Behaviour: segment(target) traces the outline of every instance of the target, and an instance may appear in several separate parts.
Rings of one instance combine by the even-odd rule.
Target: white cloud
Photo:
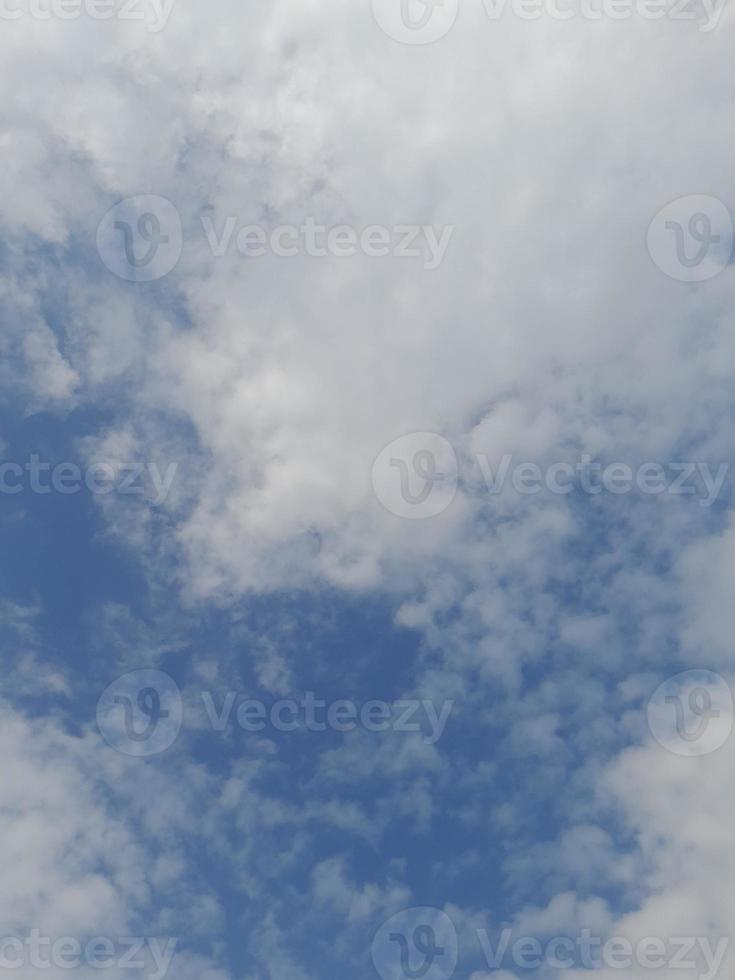
[[[428,652],[441,651],[441,668],[426,676],[437,689],[472,692],[476,680],[518,692],[526,665],[542,662],[559,637],[580,662],[591,650],[604,670],[648,673],[681,623],[686,655],[728,658],[732,535],[694,501],[489,497],[469,480],[448,512],[428,523],[401,522],[371,495],[370,466],[381,449],[404,432],[437,430],[455,445],[468,475],[467,454],[513,452],[547,462],[587,452],[625,461],[729,458],[734,347],[732,267],[704,286],[687,286],[665,278],[645,253],[647,223],[666,201],[696,190],[719,197],[734,210],[730,138],[731,42],[726,23],[706,37],[686,23],[488,22],[480,4],[465,4],[455,29],[441,42],[418,51],[392,43],[372,23],[367,4],[222,1],[214,11],[196,0],[178,0],[167,27],[157,35],[132,24],[24,20],[5,24],[0,39],[0,79],[6,92],[20,93],[1,135],[15,162],[0,175],[0,222],[4,240],[2,378],[33,410],[95,405],[114,411],[116,420],[84,445],[86,452],[166,461],[176,452],[186,476],[157,515],[104,500],[109,526],[150,560],[150,573],[172,575],[189,599],[231,600],[247,593],[329,585],[351,591],[384,589],[403,602],[398,622],[424,630]],[[125,926],[130,908],[148,899],[143,854],[127,827],[114,822],[82,777],[83,744],[47,726],[37,733],[7,710],[10,807],[24,771],[39,774],[24,789],[27,829],[6,828],[29,857],[14,876],[5,911],[42,916],[56,929],[104,920]],[[625,928],[724,930],[730,902],[727,751],[704,761],[663,758],[650,748],[624,757],[611,782],[639,833],[648,864],[640,876],[654,892]],[[201,214],[221,222],[300,223],[308,214],[328,224],[422,223],[456,228],[443,265],[431,274],[410,260],[212,257],[202,230]],[[139,288],[112,278],[94,252],[97,222],[119,198],[152,193],[168,196],[180,210],[186,242],[178,269],[161,283]],[[420,771],[404,811],[428,821],[433,801],[423,775],[443,769],[438,749],[365,752],[358,741],[325,760],[323,775],[354,760],[354,773]],[[564,753],[553,703],[536,717],[520,719],[507,744]],[[303,817],[259,799],[238,818],[241,830],[300,822]],[[267,921],[257,938],[283,976],[307,976],[280,948],[280,927]],[[262,681],[278,692],[289,676],[277,652],[262,653]],[[558,596],[581,585],[590,616],[570,618]],[[326,818],[367,835],[365,816],[358,809]],[[250,783],[247,772],[228,784],[222,803],[240,803]],[[658,574],[682,545],[686,549],[670,581]],[[154,805],[143,819],[157,833],[167,815]],[[613,738],[606,717],[580,736]],[[247,879],[257,858],[248,842],[239,856]],[[638,624],[634,650],[626,650],[628,623]],[[114,888],[94,870],[104,856]],[[141,636],[145,648],[158,653],[155,637]]]
[[[186,242],[179,271],[167,284],[184,302],[191,325],[173,329],[153,290],[136,293],[100,271],[92,296],[76,270],[69,270],[65,361],[43,369],[42,391],[69,398],[75,377],[90,396],[111,371],[125,372],[138,416],[160,411],[191,423],[203,451],[188,484],[191,507],[178,515],[177,544],[188,563],[185,580],[196,594],[324,581],[350,588],[415,584],[418,570],[439,557],[463,566],[479,503],[460,498],[449,515],[421,527],[402,526],[372,500],[368,471],[380,448],[405,431],[436,428],[461,446],[565,458],[571,450],[669,459],[685,431],[694,437],[727,400],[734,350],[726,307],[733,283],[729,271],[703,289],[687,290],[663,277],[644,253],[645,229],[661,203],[696,186],[728,200],[728,147],[713,120],[727,75],[726,31],[703,37],[679,24],[489,22],[479,4],[468,6],[449,38],[418,52],[387,41],[361,6],[280,4],[255,12],[227,3],[214,13],[179,0],[164,31],[151,35],[134,23],[12,23],[3,34],[5,87],[22,88],[34,108],[35,140],[17,144],[34,207],[7,195],[10,227],[58,243],[71,236],[88,248],[107,201],[138,193],[166,193],[183,213]],[[417,222],[455,225],[456,235],[442,268],[430,275],[408,261],[211,257],[198,219],[204,207],[215,219],[298,221],[310,213],[329,223]],[[535,549],[550,529],[516,502],[510,506]],[[707,68],[679,77],[680,59],[708,44]],[[511,544],[496,542],[495,553],[504,562],[518,549],[516,533]],[[706,342],[691,344],[694,315],[706,325]],[[556,500],[555,527],[567,520],[568,503]],[[668,153],[670,141],[709,152]],[[26,79],[26,65],[44,59],[39,75]],[[656,73],[648,56],[651,35],[657,43]],[[705,385],[710,393],[705,406],[692,397]],[[25,357],[39,365],[36,341]],[[657,118],[656,141],[644,120]]]

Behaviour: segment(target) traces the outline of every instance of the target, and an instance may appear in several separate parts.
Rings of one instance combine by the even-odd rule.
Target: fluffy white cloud
[[[601,779],[607,798],[614,803],[633,835],[639,871],[630,900],[631,911],[609,924],[605,936],[621,937],[632,943],[634,962],[625,975],[635,977],[669,977],[674,969],[681,978],[726,977],[735,963],[731,925],[733,912],[731,891],[733,842],[731,773],[735,748],[731,739],[720,750],[705,756],[684,759],[654,743],[628,750],[607,769]],[[599,975],[607,979],[621,974],[619,969],[603,969]],[[574,972],[564,972],[563,977],[579,976]]]
[[[89,943],[99,937],[112,946],[103,956],[112,962],[108,968],[115,977],[130,975],[123,958],[126,937],[160,937],[162,950],[173,939],[174,970],[189,973],[199,968],[214,980],[224,977],[214,964],[182,947],[180,912],[171,922],[169,913],[178,903],[174,893],[190,872],[176,858],[177,845],[165,838],[175,820],[156,827],[157,806],[148,807],[144,817],[137,813],[144,784],[153,778],[165,811],[182,791],[149,773],[133,772],[92,736],[83,738],[67,734],[58,722],[27,717],[4,702],[0,706],[0,741],[5,774],[0,791],[0,826],[4,844],[0,868],[4,882],[0,910],[4,957],[17,963],[17,977],[64,976],[70,956],[79,959],[81,975],[94,976],[98,969],[84,951]],[[156,975],[155,957],[141,939],[141,950],[134,956],[146,964],[136,975]],[[55,943],[66,940],[79,945],[59,955],[52,953]],[[33,933],[43,944],[33,954]],[[179,931],[165,933],[166,926]]]
[[[83,249],[91,258],[96,224],[114,199],[144,193],[166,194],[182,212],[183,259],[163,291],[116,282],[100,265],[91,291],[88,266],[71,266],[53,292],[66,303],[61,333],[64,361],[28,340],[28,370],[42,371],[47,395],[101,397],[101,384],[122,375],[142,428],[153,412],[189,424],[199,447],[187,477],[188,508],[177,513],[175,543],[189,564],[185,579],[195,594],[325,581],[349,588],[415,584],[418,571],[439,558],[464,566],[482,502],[463,492],[445,517],[417,526],[386,514],[371,495],[370,466],[381,448],[406,430],[440,430],[462,450],[551,461],[585,451],[621,460],[670,459],[684,446],[710,460],[725,451],[722,419],[735,352],[728,310],[732,273],[695,288],[668,280],[645,254],[645,228],[662,203],[695,187],[729,200],[728,146],[715,121],[729,75],[726,24],[705,36],[689,23],[625,21],[489,21],[480,3],[465,6],[453,32],[440,43],[416,51],[386,39],[373,22],[367,5],[279,3],[258,9],[225,2],[215,12],[178,0],[164,30],[153,34],[136,22],[12,22],[3,33],[3,80],[33,107],[33,135],[20,113],[7,124],[31,196],[5,194],[5,223],[18,258],[32,233],[68,259]],[[235,249],[216,259],[205,241],[203,214],[220,230],[231,215],[241,224],[301,223],[309,215],[324,223],[453,225],[454,236],[441,268],[429,273],[415,260],[243,257]],[[506,503],[518,523],[511,542],[492,541],[501,562],[569,526],[569,503],[561,497],[544,509]],[[149,429],[149,455],[164,451]]]
[[[385,589],[402,601],[398,621],[424,631],[428,655],[441,651],[442,669],[427,669],[426,684],[447,696],[496,682],[517,693],[524,673],[559,648],[575,670],[596,657],[609,675],[653,670],[682,625],[684,651],[698,660],[728,657],[731,541],[720,511],[678,498],[488,495],[473,457],[480,452],[495,462],[505,452],[546,465],[588,454],[626,462],[727,461],[732,442],[733,268],[701,286],[666,279],[646,253],[646,228],[665,202],[694,191],[717,196],[735,212],[729,130],[731,74],[730,13],[707,35],[690,22],[488,20],[480,2],[466,4],[448,38],[425,48],[402,47],[379,32],[366,3],[177,1],[165,29],[154,34],[138,23],[22,19],[4,24],[0,37],[0,81],[17,96],[0,136],[15,160],[0,173],[2,374],[33,410],[99,405],[115,417],[83,446],[89,457],[180,462],[175,490],[156,513],[104,498],[109,525],[150,561],[151,574],[173,575],[188,598],[227,601],[248,592],[328,585],[350,590]],[[642,873],[654,893],[627,929],[725,928],[727,752],[705,760],[662,759],[649,749],[625,757],[613,780],[651,862]],[[93,871],[110,836],[137,869],[143,860],[125,827],[109,828],[79,771],[79,743],[48,728],[35,736],[44,750],[73,758],[63,777],[26,738],[27,723],[7,715],[10,765],[41,773],[26,795],[30,832],[18,845],[36,854],[7,906],[37,915],[44,880],[57,886],[41,909],[53,926],[96,912],[124,927],[129,902],[144,902],[150,884],[113,862],[114,893]],[[455,228],[444,262],[432,272],[413,259],[214,256],[201,222],[298,226],[309,216],[326,225],[420,224]],[[442,516],[415,524],[387,513],[371,491],[371,465],[383,446],[410,431],[439,431],[457,448],[462,480],[456,501]],[[164,194],[180,211],[185,244],[177,269],[159,283],[138,286],[113,278],[95,251],[96,226],[111,204],[137,194]],[[519,756],[565,755],[558,683],[539,697],[537,715],[518,718],[506,741]],[[238,817],[240,831],[303,819],[259,801]],[[261,674],[275,691],[288,673],[277,652],[263,653]],[[585,746],[618,734],[615,723],[597,718],[579,736]],[[239,805],[250,786],[247,770],[229,782],[221,804]],[[368,835],[364,813],[326,811],[329,819]],[[273,958],[281,938],[277,923],[265,921],[258,940]],[[414,803],[419,819],[431,812],[431,793],[417,777]],[[72,866],[54,863],[77,836],[85,842]],[[558,598],[575,588],[584,614],[571,615]],[[321,896],[336,894],[343,880],[322,870]],[[399,773],[415,764],[405,746],[389,763]],[[45,798],[54,800],[62,819],[34,815]],[[579,845],[605,855],[606,843],[580,833]],[[436,752],[424,747],[423,768],[442,770]],[[240,856],[248,879],[254,846],[249,840]],[[283,953],[283,976],[305,973]],[[388,761],[365,753],[361,772]],[[589,705],[601,702],[598,688],[584,683]],[[352,748],[325,761],[343,765]]]

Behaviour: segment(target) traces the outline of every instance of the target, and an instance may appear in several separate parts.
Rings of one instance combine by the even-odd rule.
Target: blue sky
[[[430,750],[414,735],[373,733],[242,731],[232,714],[223,732],[208,728],[201,694],[209,692],[219,713],[229,691],[240,701],[252,697],[271,707],[280,697],[301,698],[310,691],[327,703],[347,698],[359,707],[375,698],[389,703],[426,694],[446,680],[447,659],[415,629],[397,623],[399,604],[389,594],[346,595],[334,587],[246,596],[224,603],[183,601],[180,590],[146,574],[132,549],[111,534],[93,494],[34,493],[5,496],[3,531],[4,644],[8,652],[14,709],[32,719],[53,718],[62,732],[98,741],[94,710],[102,690],[118,676],[144,667],[165,670],[184,694],[184,725],[172,748],[149,759],[121,759],[135,811],[141,805],[136,773],[142,768],[155,793],[158,776],[173,781],[171,807],[182,793],[188,801],[173,833],[161,828],[168,848],[184,854],[183,895],[152,895],[138,927],[147,935],[147,916],[165,915],[185,952],[206,957],[228,976],[257,976],[272,955],[253,951],[247,936],[261,931],[264,908],[307,976],[338,976],[347,961],[360,975],[371,976],[370,941],[387,913],[414,906],[471,908],[491,937],[528,907],[545,907],[560,895],[607,903],[612,915],[635,907],[635,883],[610,873],[602,880],[595,862],[624,861],[637,852],[635,837],[609,804],[595,799],[597,772],[628,744],[645,738],[641,696],[677,668],[676,637],[659,637],[657,653],[645,666],[652,678],[626,706],[619,685],[632,675],[626,648],[639,642],[644,625],[610,618],[604,582],[556,573],[535,599],[573,623],[604,621],[608,639],[604,658],[597,637],[582,649],[551,634],[510,683],[483,677],[483,662],[475,662],[440,739]],[[47,412],[23,416],[16,406],[5,406],[6,460],[80,461],[78,442],[101,425],[101,414],[75,410],[60,420]],[[578,568],[613,552],[624,530],[625,510],[614,498],[599,505],[583,495],[574,504],[583,533],[558,554]],[[248,818],[215,802],[245,772],[255,800],[241,801]],[[460,970],[483,969],[482,949],[470,930],[461,948]],[[194,924],[176,906],[191,892],[207,899],[208,917]],[[671,569],[658,555],[641,553],[634,567],[665,581]],[[443,613],[445,635],[471,627],[458,603]],[[347,889],[333,901],[313,904],[321,875]],[[62,690],[32,680],[40,668],[63,677]],[[349,904],[362,895],[365,908],[350,925]],[[18,665],[30,651],[36,660],[31,671]],[[584,860],[567,865],[579,847]]]
[[[691,19],[626,0],[625,12],[570,2],[564,21],[551,0],[537,0],[533,23],[513,1],[497,17],[487,3],[366,0],[360,4],[173,0],[113,3],[105,19],[91,0],[80,0],[69,17],[31,2],[0,6],[0,77],[16,97],[0,135],[8,159],[0,178],[0,611],[2,645],[0,833],[0,969],[21,980],[69,976],[59,943],[83,980],[100,976],[90,942],[101,941],[109,980],[330,980],[346,976],[387,980],[575,980],[594,968],[599,980],[714,980],[732,973],[732,761],[733,403],[731,105],[731,14],[707,3]],[[33,942],[58,950],[40,963]]]

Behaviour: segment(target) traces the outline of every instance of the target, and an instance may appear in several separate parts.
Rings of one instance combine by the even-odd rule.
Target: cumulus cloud
[[[170,197],[183,215],[184,249],[180,266],[161,288],[135,292],[102,269],[70,268],[62,291],[67,306],[58,364],[34,342],[23,352],[29,371],[43,371],[47,396],[68,397],[77,378],[80,393],[100,395],[99,382],[113,370],[123,375],[137,415],[157,413],[192,426],[198,446],[188,508],[176,515],[174,542],[187,562],[186,583],[198,594],[324,581],[353,589],[415,582],[418,570],[437,555],[461,562],[484,502],[462,492],[451,513],[419,529],[399,523],[372,499],[369,468],[381,447],[408,430],[437,430],[464,448],[494,457],[508,450],[537,461],[584,451],[614,459],[669,458],[684,445],[709,457],[719,448],[715,419],[726,400],[733,347],[728,326],[729,270],[705,288],[688,289],[663,277],[644,251],[645,230],[658,205],[696,184],[728,201],[727,155],[711,125],[727,64],[725,30],[704,37],[670,22],[656,25],[656,68],[670,79],[666,87],[656,84],[648,51],[651,24],[573,21],[561,33],[555,22],[488,21],[480,4],[469,6],[445,42],[417,52],[386,41],[365,9],[279,4],[253,11],[222,3],[215,14],[179,0],[164,30],[153,35],[134,23],[20,21],[4,33],[6,87],[17,87],[27,62],[44,58],[43,72],[21,84],[34,105],[34,141],[17,143],[34,208],[12,197],[6,226],[71,252],[90,247],[107,202],[152,191]],[[235,250],[214,258],[201,227],[205,213],[218,229],[232,215],[240,224],[302,222],[309,214],[327,224],[422,223],[452,225],[456,233],[441,267],[432,274],[413,262],[308,257],[246,259]],[[512,500],[508,508],[535,545],[571,520],[567,501],[556,500],[543,521]],[[684,86],[673,66],[707,44],[707,71],[689,73]],[[709,146],[707,154],[670,154],[670,142]],[[81,64],[96,74],[94,93],[83,87]],[[691,321],[695,310],[705,338],[696,344]],[[658,119],[655,141],[641,120]],[[705,385],[707,400],[692,398]]]
[[[642,740],[642,702],[661,672],[681,660],[728,669],[732,539],[730,481],[710,508],[688,495],[489,492],[485,476],[506,455],[544,467],[588,457],[610,464],[727,463],[732,442],[733,268],[703,284],[679,283],[660,272],[645,249],[648,223],[666,202],[697,191],[735,208],[730,161],[731,14],[706,35],[687,22],[488,19],[482,3],[464,4],[452,33],[436,44],[411,49],[384,36],[364,4],[177,0],[162,31],[136,22],[21,18],[2,26],[0,72],[4,91],[18,93],[0,133],[14,160],[0,175],[0,228],[2,232],[0,379],[25,412],[90,412],[79,449],[88,460],[177,462],[179,476],[159,506],[99,497],[105,527],[135,553],[154,585],[167,584],[189,605],[233,606],[248,596],[303,591],[386,596],[398,624],[421,635],[415,687],[458,702],[457,733],[479,724],[528,782],[466,807],[465,825],[519,837],[537,830],[526,804],[543,800],[563,824],[557,844],[530,848],[544,891],[535,904],[508,885],[513,898],[550,925],[573,881],[581,902],[595,902],[593,869],[634,907],[618,929],[719,932],[727,927],[727,749],[705,760],[669,759],[652,746],[624,751]],[[359,735],[322,754],[305,784],[316,796],[302,807],[276,800],[261,787],[264,759],[240,761],[216,790],[194,766],[189,787],[211,791],[219,806],[201,816],[202,832],[231,858],[247,894],[260,898],[275,868],[301,874],[295,905],[345,906],[354,921],[405,898],[398,885],[353,883],[338,857],[307,875],[302,859],[315,832],[343,832],[374,848],[394,815],[427,829],[451,778],[475,792],[499,771],[414,741],[372,743]],[[86,777],[97,751],[49,723],[38,730],[8,706],[4,718],[10,771],[8,832],[33,859],[14,875],[6,907],[64,930],[106,922],[124,929],[151,899],[147,848]],[[245,255],[222,238],[225,227],[301,225],[309,218],[326,225],[453,228],[445,256],[434,270],[418,258]],[[436,432],[450,442],[458,458],[457,496],[444,513],[426,521],[403,520],[375,499],[370,469],[383,448],[410,432]],[[98,224],[120,199],[152,194],[167,197],[181,216],[181,259],[164,279],[145,284],[116,279],[96,249]],[[311,976],[287,945],[283,908],[275,903],[252,922],[253,948],[278,976]],[[108,606],[102,622],[126,667],[140,649],[153,660],[178,647]],[[254,651],[259,681],[270,692],[286,693],[297,671],[281,636]],[[645,861],[617,852],[614,829],[595,827],[602,769]],[[382,774],[407,783],[384,789],[375,809],[330,793]],[[155,837],[167,819],[162,805],[134,814]],[[510,879],[527,873],[528,862],[510,847],[503,866]],[[24,796],[25,831],[13,816],[23,772],[35,773]],[[39,670],[35,648],[18,661],[17,681]],[[55,693],[69,692],[64,672],[49,671],[44,682]],[[162,880],[175,880],[176,854],[157,868]],[[204,900],[200,918],[215,922],[219,909]],[[226,254],[216,255],[205,229],[213,229]]]
[[[182,937],[156,931],[165,925],[178,883],[189,874],[173,860],[176,852],[154,828],[155,819],[148,819],[144,833],[135,816],[135,790],[115,758],[94,739],[70,735],[55,721],[27,717],[4,702],[0,708],[0,735],[6,775],[0,797],[3,849],[2,872],[4,885],[0,911],[4,942],[3,955],[17,963],[17,976],[64,975],[71,955],[81,960],[80,971],[93,976],[97,969],[83,951],[95,938],[104,940],[115,977],[130,975],[123,958],[127,937],[161,936],[162,948],[174,950]],[[197,964],[215,980],[224,976],[215,963],[188,950],[183,942],[174,968],[191,972]],[[156,972],[155,958],[142,941],[134,959],[143,958],[136,975],[149,976]],[[76,952],[68,948],[61,958],[51,955],[55,944],[66,940],[77,944]],[[31,945],[35,933],[41,943],[34,962]]]

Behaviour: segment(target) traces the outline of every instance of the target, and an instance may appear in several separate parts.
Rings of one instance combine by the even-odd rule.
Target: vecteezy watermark
[[[485,929],[477,929],[477,939],[489,968],[495,970],[508,966],[515,970],[538,970],[545,966],[553,970],[570,970],[574,969],[599,970],[667,970],[685,969],[698,972],[699,980],[713,980],[717,976],[730,943],[730,937],[719,937],[715,943],[711,937],[699,936],[680,936],[674,937],[646,936],[633,941],[628,937],[595,935],[589,928],[582,928],[576,935],[559,935],[543,938],[525,935],[514,938],[514,930],[507,928],[502,930],[494,946]]]
[[[524,21],[537,21],[543,18],[561,22],[577,19],[592,21],[610,20],[615,21],[638,19],[646,21],[658,21],[663,19],[686,22],[700,22],[699,31],[706,34],[718,26],[726,0],[474,0],[482,3],[489,20],[496,22],[509,15]],[[458,0],[370,0],[373,17],[384,33],[395,41],[411,45],[430,44],[444,37],[454,27],[458,11]]]
[[[217,222],[210,212],[201,215],[201,237],[214,258],[223,258],[236,252],[245,259],[258,259],[267,255],[287,259],[302,255],[314,258],[348,259],[358,255],[373,259],[385,258],[422,260],[423,270],[434,271],[442,264],[452,239],[455,227],[411,224],[380,225],[373,224],[358,228],[346,224],[326,225],[309,216],[299,225],[283,224],[272,227],[243,223],[233,214]],[[121,201],[105,214],[97,229],[97,246],[100,257],[109,270],[124,280],[142,283],[160,280],[174,270],[181,257],[184,243],[181,217],[175,206],[167,199],[156,195],[142,195]]]
[[[447,510],[456,496],[459,482],[459,468],[457,456],[451,444],[442,436],[429,432],[419,432],[408,434],[394,441],[379,454],[372,467],[372,486],[377,498],[390,513],[403,518],[419,520],[437,516]]]
[[[499,20],[508,12],[521,20],[534,21],[546,17],[552,20],[565,22],[575,18],[591,21],[613,20],[622,21],[637,19],[645,21],[658,21],[663,19],[686,22],[703,21],[698,31],[707,33],[717,28],[726,0],[482,0],[486,13],[491,20]]]
[[[458,938],[453,922],[442,910],[429,907],[407,909],[394,915],[380,927],[373,940],[371,949],[373,965],[382,980],[449,980],[455,972],[458,958]]]
[[[454,701],[445,701],[438,705],[427,699],[403,699],[390,702],[374,699],[359,703],[346,699],[327,701],[308,691],[300,698],[282,699],[269,703],[228,691],[216,696],[210,690],[199,693],[201,703],[189,705],[199,710],[197,730],[209,728],[219,734],[235,723],[243,732],[322,733],[329,731],[345,734],[361,729],[374,733],[396,732],[420,735],[424,743],[433,745],[442,737],[454,705]],[[111,747],[127,755],[145,757],[160,754],[172,745],[180,732],[184,719],[184,702],[179,687],[170,675],[158,670],[144,669],[124,674],[105,689],[97,704],[97,721],[100,732]]]
[[[13,21],[24,19],[45,22],[53,20],[68,21],[77,21],[84,17],[91,20],[104,21],[115,20],[129,22],[143,22],[150,33],[157,33],[165,28],[176,0],[0,0],[0,20]]]
[[[282,699],[268,705],[259,700],[241,698],[235,716],[239,727],[245,731],[256,733],[271,729],[281,732],[331,732],[348,733],[360,728],[374,733],[393,732],[422,734],[423,742],[433,745],[441,738],[454,705],[454,701],[445,701],[438,707],[430,700],[407,699],[390,702],[373,699],[360,704],[348,699],[328,701],[317,698],[313,692],[307,692],[301,699]],[[202,692],[202,699],[209,723],[215,731],[225,731],[239,696],[234,692],[227,692],[218,709],[211,692]]]
[[[45,936],[37,929],[31,929],[27,936],[0,936],[0,970],[35,969],[74,970],[89,967],[97,970],[122,969],[134,969],[148,980],[162,980],[167,974],[174,956],[178,939],[167,939],[164,945],[158,938],[142,937],[94,937],[85,941],[69,936],[53,937]]]
[[[112,273],[124,280],[145,283],[161,279],[175,268],[181,256],[183,245],[183,236],[181,218],[175,206],[166,198],[156,195],[140,195],[119,202],[104,215],[98,226],[96,239],[98,252],[103,262]]]
[[[670,202],[657,213],[650,223],[647,234],[648,252],[656,266],[668,277],[681,282],[696,283],[709,280],[724,270],[732,260],[735,229],[731,213],[721,201],[714,197],[700,194],[682,197]]]
[[[731,689],[723,677],[709,670],[694,669],[680,673],[668,679],[658,687],[649,700],[647,707],[647,720],[651,732],[660,745],[672,753],[680,756],[693,757],[710,754],[723,746],[732,733],[735,717],[735,709]]]
[[[150,757],[166,751],[175,741],[180,731],[183,719],[183,701],[177,684],[169,675],[162,671],[151,669],[142,669],[122,675],[106,688],[98,701],[96,714],[98,727],[105,740],[111,747],[124,754],[135,757]]]
[[[574,934],[545,936],[517,935],[513,929],[505,928],[492,939],[486,929],[476,928],[472,948],[466,950],[468,956],[482,957],[491,972],[506,969],[510,972],[521,970],[537,971],[546,968],[552,971],[609,969],[625,971],[679,969],[694,971],[699,980],[716,980],[730,943],[730,937],[715,938],[708,936],[644,937],[602,936],[585,927]],[[385,980],[450,980],[456,969],[459,952],[457,932],[450,917],[438,908],[422,907],[405,910],[394,915],[379,928],[372,942],[372,960],[378,975]],[[463,939],[472,939],[472,932],[463,935]]]
[[[399,42],[412,45],[421,45],[431,43],[438,40],[447,34],[454,24],[458,13],[459,0],[371,0],[371,9],[376,22],[387,36]]]
[[[270,253],[279,258],[292,258],[300,254],[318,258],[329,256],[336,258],[351,258],[359,253],[370,258],[424,258],[423,269],[433,271],[441,265],[454,232],[454,226],[437,227],[411,224],[386,226],[374,224],[358,229],[346,224],[331,226],[317,223],[313,217],[307,217],[301,225],[280,225],[270,228],[252,224],[239,227],[237,216],[228,216],[218,230],[211,215],[204,215],[201,220],[206,239],[214,256],[220,258],[232,251],[233,242],[241,256],[248,258],[258,258]]]
[[[164,503],[171,489],[178,470],[178,463],[169,463],[163,471],[156,463],[111,463],[97,460],[82,467],[72,462],[50,463],[33,454],[24,463],[7,461],[0,462],[0,495],[14,496],[26,492],[41,495],[56,493],[62,495],[76,495],[85,489],[95,495],[145,496],[153,507]]]
[[[699,462],[663,463],[648,461],[634,466],[621,462],[603,463],[584,453],[574,461],[557,461],[542,467],[536,463],[518,460],[511,454],[505,454],[495,463],[484,454],[478,453],[465,457],[461,475],[458,454],[445,438],[435,433],[418,432],[403,436],[388,445],[377,457],[372,468],[372,485],[376,497],[388,511],[398,517],[417,520],[436,516],[448,510],[461,484],[470,494],[477,494],[479,484],[484,492],[498,496],[509,490],[524,496],[533,496],[545,492],[563,496],[576,492],[594,496],[604,493],[622,495],[637,492],[646,495],[682,495],[699,497],[700,506],[709,507],[718,499],[729,471],[729,463],[719,464],[716,471],[708,464]]]

